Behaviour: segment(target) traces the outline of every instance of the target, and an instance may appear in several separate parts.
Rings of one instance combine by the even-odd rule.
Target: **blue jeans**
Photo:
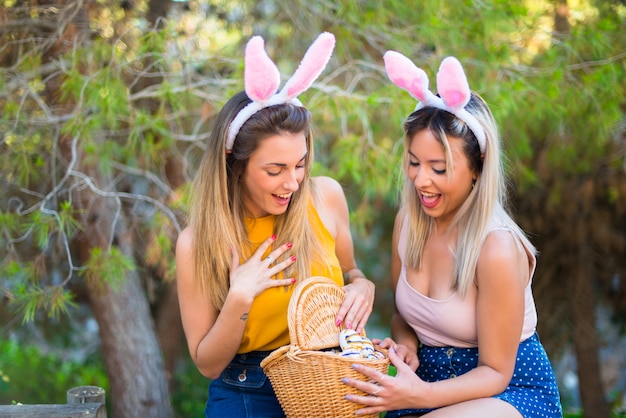
[[[236,355],[218,379],[213,380],[209,386],[209,394],[205,412],[205,418],[284,418],[285,414],[280,406],[269,380],[261,368],[259,363],[271,352],[263,352],[258,351]]]

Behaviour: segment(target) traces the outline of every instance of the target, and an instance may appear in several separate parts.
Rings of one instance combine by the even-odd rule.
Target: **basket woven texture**
[[[303,281],[297,285],[290,300],[288,311],[288,324],[291,343],[275,350],[261,362],[261,366],[270,380],[279,402],[288,418],[333,418],[354,417],[356,411],[364,406],[343,399],[347,394],[368,395],[366,393],[346,385],[340,380],[345,377],[365,381],[369,379],[350,367],[355,363],[366,365],[386,374],[389,366],[389,359],[363,359],[342,357],[335,353],[318,350],[338,347],[341,328],[335,325],[335,317],[345,297],[345,291],[329,278],[318,276],[314,276]],[[378,418],[377,414],[363,415],[363,417]]]

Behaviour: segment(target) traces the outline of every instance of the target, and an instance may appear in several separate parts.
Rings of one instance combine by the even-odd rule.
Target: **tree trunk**
[[[173,385],[173,375],[182,349],[185,344],[185,338],[182,326],[179,307],[176,282],[166,284],[166,290],[158,307],[156,321],[157,335],[165,362],[164,366],[170,386],[172,392],[176,389]]]
[[[149,0],[148,5],[148,10],[146,16],[151,25],[155,27],[158,20],[166,18],[171,5],[171,0]]]
[[[131,272],[119,290],[112,290],[110,286],[90,286],[89,295],[92,308],[100,328],[100,334],[102,342],[102,351],[110,381],[110,389],[113,418],[134,417],[158,417],[169,418],[173,416],[169,395],[169,390],[164,370],[163,358],[157,341],[154,327],[145,295],[136,274]]]
[[[173,385],[173,375],[184,346],[186,349],[186,342],[180,314],[176,282],[175,280],[170,282],[164,283],[165,288],[162,296],[159,302],[155,320],[157,329],[157,335],[163,354],[165,362],[165,370],[168,376],[170,383],[170,391],[172,392],[176,389]],[[182,186],[186,181],[184,174],[184,168],[181,159],[175,158],[167,158],[165,165],[165,174],[169,185],[175,190]],[[184,223],[182,216],[178,221]],[[178,237],[173,237],[174,242]]]
[[[569,15],[569,9],[567,0],[555,0],[554,25],[554,31],[556,35],[566,34],[570,32]]]
[[[569,299],[571,304],[570,308],[573,315],[573,329],[574,345],[577,359],[579,391],[581,398],[583,410],[583,416],[589,418],[610,418],[610,409],[605,399],[601,375],[601,371],[598,351],[599,341],[595,325],[595,293],[593,287],[593,272],[591,258],[585,237],[585,220],[577,219],[576,224],[576,240],[578,247],[576,266],[571,289],[572,295]]]
[[[173,416],[163,358],[158,341],[147,298],[136,271],[129,271],[115,288],[103,281],[87,281],[87,292],[94,315],[98,323],[101,340],[102,353],[110,383],[111,416],[115,418],[136,417],[169,418]],[[86,227],[78,238],[76,249],[79,259],[83,262],[88,260],[90,250],[96,246],[107,250],[110,231],[115,228],[115,237],[117,245],[125,256],[132,257],[131,233],[127,229],[122,215],[113,226],[112,218],[116,211],[114,200],[91,196],[88,189],[79,193],[84,207],[89,209],[82,224]]]

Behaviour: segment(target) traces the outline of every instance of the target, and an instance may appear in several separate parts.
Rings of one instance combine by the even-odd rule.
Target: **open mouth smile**
[[[277,202],[281,204],[285,204],[289,202],[292,195],[292,193],[287,193],[285,194],[272,194],[272,195]]]
[[[428,192],[420,192],[420,198],[422,205],[426,208],[431,209],[435,207],[437,205],[441,198],[441,194],[437,194]]]

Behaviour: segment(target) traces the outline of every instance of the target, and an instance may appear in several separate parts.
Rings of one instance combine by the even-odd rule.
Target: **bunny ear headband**
[[[393,83],[410,93],[412,97],[419,101],[414,110],[426,107],[433,107],[444,110],[453,114],[464,122],[474,134],[479,144],[481,152],[485,153],[486,143],[486,137],[484,129],[477,119],[464,108],[469,101],[471,94],[466,76],[459,61],[453,57],[448,57],[443,60],[437,74],[437,87],[440,98],[428,89],[429,80],[425,72],[414,65],[412,61],[403,55],[395,51],[387,51],[384,56],[385,68],[388,76]]]
[[[266,107],[279,104],[291,103],[297,106],[303,105],[296,97],[308,89],[326,66],[329,61],[335,45],[335,36],[325,31],[314,41],[305,54],[298,68],[279,93],[275,93],[280,83],[280,74],[277,67],[267,54],[264,48],[264,40],[259,36],[252,37],[248,42],[245,52],[245,62],[244,79],[246,95],[253,101],[242,109],[233,120],[230,125],[226,142],[226,149],[231,151],[236,136],[243,125],[253,114]]]

